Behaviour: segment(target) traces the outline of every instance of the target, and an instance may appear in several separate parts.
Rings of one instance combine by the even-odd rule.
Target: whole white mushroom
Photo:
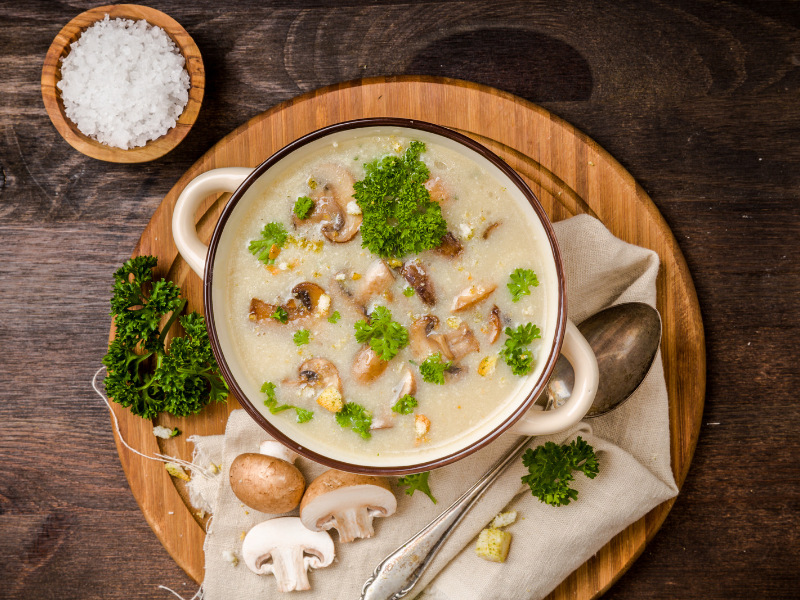
[[[242,548],[243,559],[249,569],[259,575],[274,574],[279,592],[311,589],[307,574],[309,568],[324,568],[331,564],[335,556],[334,545],[330,535],[326,532],[314,532],[306,528],[298,517],[281,517],[262,522],[251,529],[245,537]]]

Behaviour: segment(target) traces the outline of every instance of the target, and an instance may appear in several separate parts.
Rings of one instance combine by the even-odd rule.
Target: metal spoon
[[[653,364],[661,338],[661,320],[658,312],[647,304],[635,302],[610,307],[601,311],[580,324],[578,328],[590,344],[597,358],[600,376],[597,394],[587,417],[596,417],[608,413],[626,401],[641,384]],[[381,562],[362,588],[361,600],[396,600],[405,597],[417,583],[444,543],[473,505],[489,486],[522,452],[533,438],[525,437],[491,467],[489,471],[437,518]],[[567,360],[560,356],[546,389],[536,403],[545,401],[549,407],[562,403],[570,394],[574,380],[574,373]]]

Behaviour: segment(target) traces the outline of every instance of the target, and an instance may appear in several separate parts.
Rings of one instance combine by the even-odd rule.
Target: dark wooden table
[[[160,583],[191,596],[196,588],[165,552],[148,527],[130,493],[113,444],[108,413],[89,385],[106,347],[111,274],[129,254],[157,204],[185,170],[216,141],[249,118],[300,93],[340,81],[376,75],[423,74],[468,79],[500,88],[542,105],[587,133],[621,162],[652,197],[676,235],[697,284],[708,344],[708,386],[704,424],[688,479],[662,530],[627,574],[605,596],[611,598],[796,598],[800,592],[800,368],[798,364],[800,281],[800,5],[788,2],[585,2],[509,2],[494,0],[411,3],[351,0],[334,9],[326,1],[160,1],[149,4],[178,19],[202,50],[207,74],[206,94],[199,120],[183,144],[162,159],[141,165],[104,164],[77,153],[57,134],[44,111],[39,86],[41,63],[54,36],[68,20],[94,3],[5,0],[0,3],[0,503],[0,598],[169,598]]]

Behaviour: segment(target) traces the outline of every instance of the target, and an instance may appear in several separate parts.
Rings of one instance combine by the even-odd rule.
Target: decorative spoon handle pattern
[[[372,575],[365,583],[362,589],[361,600],[395,600],[405,597],[418,582],[444,543],[475,502],[495,479],[517,458],[533,438],[524,437],[492,466],[490,470],[448,508],[427,526],[388,556],[377,566]]]

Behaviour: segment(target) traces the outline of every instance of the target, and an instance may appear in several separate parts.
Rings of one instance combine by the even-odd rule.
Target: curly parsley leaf
[[[417,407],[418,403],[416,399],[412,395],[407,394],[398,400],[396,404],[390,408],[391,410],[397,413],[405,415],[412,413],[414,408]]]
[[[247,248],[261,263],[270,265],[274,264],[280,248],[282,248],[286,242],[288,234],[283,224],[276,222],[272,222],[265,225],[261,233],[261,239],[252,240]]]
[[[419,158],[426,146],[421,142],[412,141],[403,157],[389,156],[365,164],[366,177],[354,185],[354,197],[362,210],[363,220],[361,225],[362,245],[376,255],[386,258],[401,258],[407,255],[421,252],[441,245],[443,236],[447,233],[447,225],[438,203],[432,200],[424,184],[429,179],[429,170]]]
[[[293,340],[296,346],[306,345],[310,343],[310,331],[306,329],[301,329],[296,332],[293,336]]]
[[[522,458],[523,465],[528,468],[529,474],[522,477],[522,482],[529,486],[533,495],[542,502],[554,506],[567,505],[578,497],[578,491],[569,487],[570,482],[574,481],[573,471],[579,471],[591,479],[595,478],[599,471],[599,467],[593,447],[579,436],[571,444],[559,446],[551,441],[534,449],[527,449]]]
[[[284,324],[288,323],[288,312],[280,305],[273,313],[270,318],[274,319]]]
[[[340,313],[338,311],[334,311],[327,319],[329,323],[335,324],[338,322],[341,317]]]
[[[293,211],[298,218],[302,220],[306,219],[313,210],[315,205],[314,201],[310,198],[306,196],[302,196],[304,197],[299,197],[295,203]]]
[[[266,382],[262,385],[261,390],[267,397],[264,401],[264,405],[268,408],[271,414],[276,414],[293,408],[296,412],[297,422],[302,423],[309,421],[313,418],[314,412],[291,405],[285,404],[279,405],[277,399],[275,392],[276,388],[275,384],[271,382]]]
[[[520,325],[515,331],[508,326],[504,331],[507,336],[509,336],[500,352],[500,356],[512,370],[515,375],[522,376],[526,375],[532,370],[533,356],[528,346],[533,340],[542,337],[538,326],[528,323],[526,326]]]
[[[115,272],[111,303],[116,333],[102,362],[109,372],[105,380],[106,391],[112,400],[130,409],[135,415],[151,419],[163,411],[178,416],[186,416],[197,413],[210,401],[225,401],[229,392],[227,386],[219,374],[218,366],[211,350],[204,319],[201,315],[194,313],[179,317],[187,302],[180,298],[180,289],[173,283],[165,280],[153,281],[153,269],[157,264],[157,258],[152,256],[140,256],[128,260]],[[184,337],[175,336],[168,345],[165,338],[177,319],[185,331]],[[160,328],[161,320],[171,313],[164,326]]]
[[[529,286],[538,287],[539,283],[536,274],[531,270],[527,269],[517,268],[510,276],[511,282],[507,286],[512,296],[512,301],[516,303],[525,295],[530,295]]]
[[[382,360],[391,360],[403,348],[409,344],[409,333],[401,324],[392,320],[392,313],[386,308],[378,305],[369,316],[368,321],[360,320],[354,324],[356,340],[360,343],[368,342],[373,350],[379,355]]]
[[[350,428],[364,439],[369,439],[371,436],[370,429],[372,421],[372,414],[362,406],[356,403],[348,402],[344,406],[335,416],[337,423],[344,428]]]
[[[424,381],[430,383],[434,383],[440,385],[444,385],[445,381],[444,376],[445,371],[451,368],[453,361],[442,362],[441,353],[437,353],[427,357],[419,366],[420,373]]]
[[[437,500],[433,496],[429,486],[428,479],[431,471],[427,471],[422,473],[404,476],[398,480],[398,485],[402,487],[409,487],[404,491],[408,496],[413,496],[414,492],[418,490],[428,496],[434,504],[437,504]]]

